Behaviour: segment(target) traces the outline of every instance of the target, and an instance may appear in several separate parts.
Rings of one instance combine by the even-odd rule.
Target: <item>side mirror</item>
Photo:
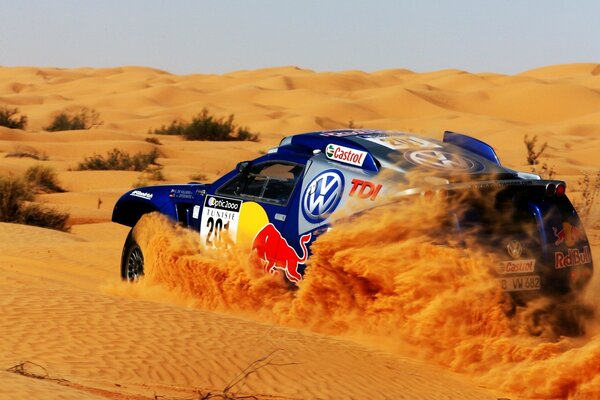
[[[245,174],[248,170],[250,166],[250,162],[248,161],[242,161],[244,162],[239,162],[236,167],[236,170],[240,173]]]

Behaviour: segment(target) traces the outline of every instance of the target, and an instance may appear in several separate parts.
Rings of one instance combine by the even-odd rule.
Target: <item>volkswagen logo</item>
[[[506,247],[509,255],[514,259],[518,259],[521,256],[522,252],[522,246],[520,242],[516,240],[512,240],[510,241],[509,241]]]
[[[477,161],[462,155],[436,150],[420,150],[418,151],[411,151],[404,154],[405,159],[416,165],[424,166],[424,167],[442,170],[465,172],[477,172],[484,169],[483,165]]]
[[[336,208],[342,198],[344,185],[344,179],[342,174],[336,170],[332,169],[323,172],[318,175],[310,182],[305,191],[302,200],[302,212],[307,221],[314,223],[318,223],[327,218]]]

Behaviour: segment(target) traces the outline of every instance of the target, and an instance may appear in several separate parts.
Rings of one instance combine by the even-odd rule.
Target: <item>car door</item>
[[[267,160],[252,164],[216,189],[213,195],[206,195],[200,229],[202,239],[206,245],[215,245],[215,241],[223,241],[225,231],[228,238],[242,246],[256,251],[259,258],[263,259],[268,271],[282,270],[290,280],[297,281],[302,278],[297,271],[299,265],[306,260],[306,240],[295,247],[288,242],[287,227],[293,200],[297,195],[297,186],[304,172],[304,163],[282,160]]]

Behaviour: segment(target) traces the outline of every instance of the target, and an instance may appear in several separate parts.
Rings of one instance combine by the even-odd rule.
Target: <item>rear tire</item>
[[[134,282],[140,279],[144,274],[144,256],[141,248],[134,238],[132,229],[129,233],[124,244],[121,262],[121,276],[124,281]]]

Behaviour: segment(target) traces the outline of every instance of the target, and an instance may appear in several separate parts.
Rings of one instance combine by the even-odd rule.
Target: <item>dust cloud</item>
[[[304,280],[293,289],[280,275],[272,276],[264,273],[257,256],[230,244],[218,250],[203,248],[194,232],[173,225],[164,217],[154,214],[145,216],[136,227],[135,235],[146,256],[146,275],[139,283],[123,285],[118,291],[125,295],[247,316],[268,322],[303,328],[330,335],[341,335],[404,354],[415,354],[473,377],[480,385],[528,398],[598,398],[600,394],[600,324],[592,318],[590,308],[585,323],[585,335],[574,337],[558,336],[545,317],[547,310],[570,310],[571,305],[541,299],[514,309],[491,275],[494,258],[482,251],[446,245],[457,238],[444,236],[440,217],[446,210],[435,198],[404,204],[398,203],[370,210],[357,217],[338,221],[312,245],[312,253]],[[588,293],[598,293],[599,280],[595,279],[588,287],[587,301],[597,303],[598,299]]]

